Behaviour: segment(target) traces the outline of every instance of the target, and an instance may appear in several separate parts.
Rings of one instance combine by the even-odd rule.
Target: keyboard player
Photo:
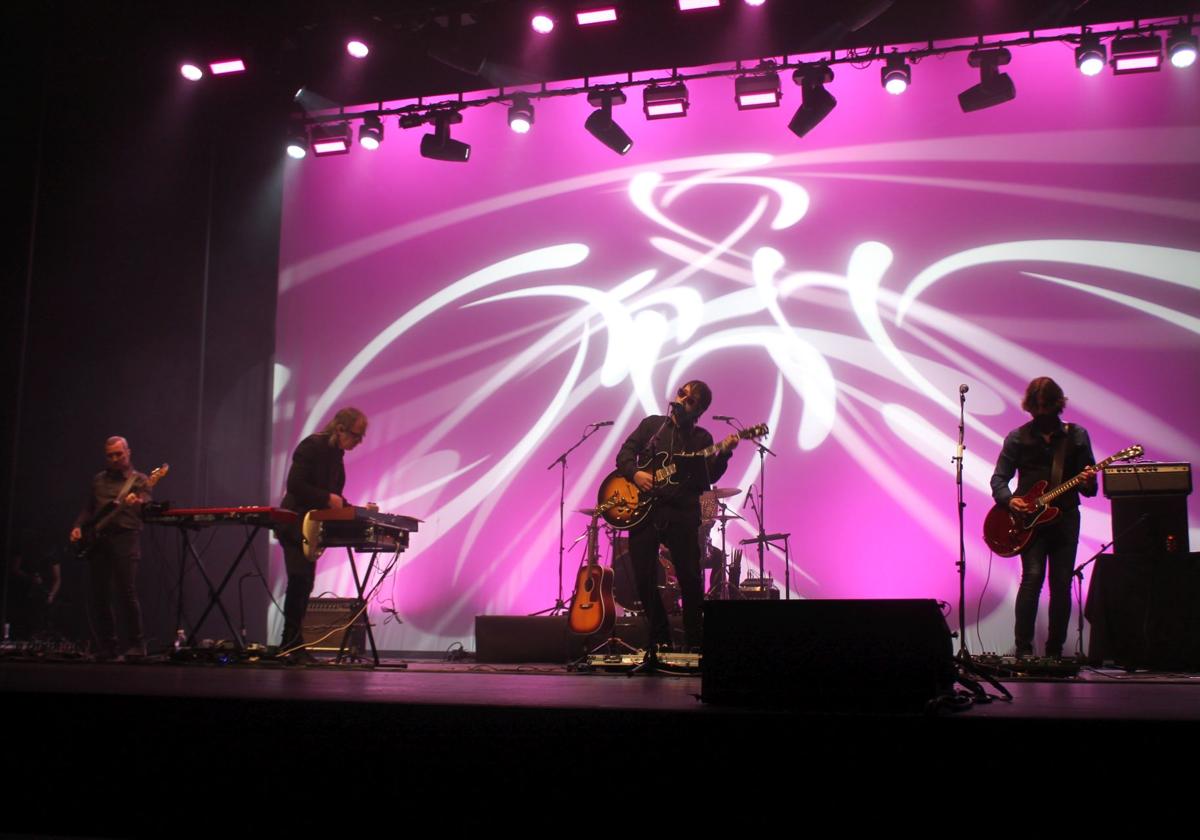
[[[339,410],[322,430],[304,439],[295,449],[286,482],[286,491],[281,506],[298,513],[300,522],[309,510],[340,508],[348,504],[342,494],[345,484],[344,453],[359,445],[365,437],[368,422],[364,413],[357,408],[346,407]],[[301,629],[315,579],[315,563],[305,557],[299,521],[280,530],[278,536],[283,549],[288,580],[284,604],[284,627],[279,650],[301,660],[308,658],[302,647]]]

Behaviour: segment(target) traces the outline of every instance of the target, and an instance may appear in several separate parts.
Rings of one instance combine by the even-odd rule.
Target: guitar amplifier
[[[316,598],[310,600],[302,627],[302,640],[313,651],[337,652],[341,647],[346,625],[355,619],[347,639],[345,651],[353,656],[365,649],[367,613],[362,608],[363,602],[354,598]]]
[[[1102,473],[1104,495],[1109,498],[1144,495],[1189,495],[1192,490],[1191,465],[1187,462],[1146,462],[1131,465],[1111,466]]]
[[[780,600],[780,590],[771,577],[765,578],[745,578],[738,587],[740,599],[751,600],[767,600],[776,601]]]

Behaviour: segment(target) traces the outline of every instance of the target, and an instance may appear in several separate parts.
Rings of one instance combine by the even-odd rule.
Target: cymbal
[[[737,519],[745,519],[736,513],[730,513],[728,514],[723,514],[713,517],[714,521],[726,522]]]
[[[741,489],[733,488],[727,488],[717,487],[712,489],[712,491],[718,499],[728,498],[736,496],[742,493]]]

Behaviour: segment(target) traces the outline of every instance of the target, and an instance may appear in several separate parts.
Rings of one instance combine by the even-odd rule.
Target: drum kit
[[[735,488],[716,487],[700,495],[701,523],[697,533],[702,568],[708,575],[706,594],[707,600],[729,600],[741,598],[740,590],[742,550],[735,550],[731,559],[726,549],[726,527],[728,522],[744,518],[729,509],[724,500],[740,495],[742,491]],[[604,525],[597,508],[580,508],[576,512],[593,518],[593,527],[603,527],[610,547],[611,566],[614,573],[613,593],[615,602],[628,614],[641,614],[644,609],[637,592],[626,532]],[[659,547],[657,575],[659,594],[668,615],[681,615],[681,591],[669,550],[664,546]],[[586,531],[574,541],[573,545],[585,540],[588,535]],[[713,534],[719,529],[719,541],[714,545]]]

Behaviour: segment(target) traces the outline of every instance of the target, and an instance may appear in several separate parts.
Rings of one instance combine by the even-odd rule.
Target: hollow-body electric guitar
[[[1000,556],[1009,557],[1019,554],[1029,542],[1037,528],[1055,521],[1060,513],[1060,509],[1049,504],[1056,498],[1080,485],[1085,479],[1086,470],[1047,492],[1047,480],[1038,481],[1025,495],[1021,496],[1029,507],[1027,512],[1014,511],[1006,504],[996,504],[984,520],[984,540],[994,553]],[[1140,457],[1145,452],[1141,445],[1135,444],[1094,465],[1094,472],[1101,472],[1113,463]]]
[[[688,458],[707,458],[727,449],[728,445],[721,441],[697,452],[681,453],[658,452],[644,461],[639,459],[637,465],[638,471],[650,472],[655,483],[650,491],[640,491],[636,485],[615,470],[604,479],[598,491],[597,508],[608,524],[616,529],[629,529],[643,521],[659,499],[673,496],[678,488],[676,460]],[[767,424],[758,424],[741,430],[737,434],[739,439],[756,439],[766,436],[769,432]]]

